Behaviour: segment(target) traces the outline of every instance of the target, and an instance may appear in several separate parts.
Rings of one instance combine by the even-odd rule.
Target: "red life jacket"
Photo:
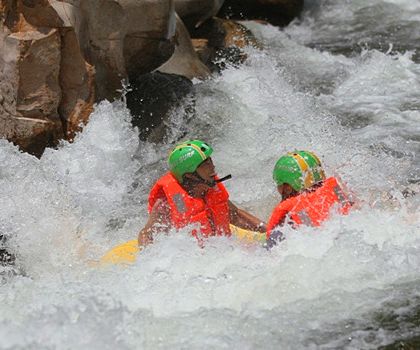
[[[182,228],[190,224],[199,223],[201,234],[205,237],[219,235],[231,235],[228,199],[229,195],[223,184],[219,183],[213,188],[209,189],[206,194],[204,199],[192,197],[184,190],[176,179],[171,173],[167,173],[158,180],[152,188],[149,195],[149,204],[148,209],[150,213],[156,201],[161,198],[165,199],[169,205],[172,224],[178,229]],[[193,229],[192,234],[197,237],[197,230]]]
[[[267,225],[267,238],[269,238],[272,230],[286,218],[286,215],[289,216],[293,223],[297,225],[304,224],[310,226],[320,226],[322,222],[328,218],[331,208],[334,204],[340,204],[338,209],[341,214],[347,214],[352,204],[334,177],[330,177],[324,181],[322,185],[313,191],[308,191],[280,202],[274,210]]]

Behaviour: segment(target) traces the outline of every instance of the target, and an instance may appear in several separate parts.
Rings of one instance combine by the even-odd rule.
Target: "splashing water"
[[[351,33],[353,42],[380,30],[361,15],[363,8],[380,8],[382,14],[409,27],[420,20],[420,8],[409,1],[309,2],[302,20],[281,31],[273,27],[246,23],[265,45],[264,51],[249,49],[247,62],[241,68],[228,68],[221,76],[195,85],[196,118],[186,121],[175,110],[165,143],[153,144],[139,141],[137,131],[131,127],[129,112],[122,102],[102,102],[96,106],[89,123],[73,144],[64,143],[56,150],[47,150],[40,160],[20,152],[6,141],[0,141],[0,233],[6,236],[20,270],[17,275],[9,274],[10,268],[3,268],[0,289],[0,348],[83,348],[87,349],[180,348],[290,349],[297,348],[376,348],[419,333],[411,316],[419,307],[420,222],[418,186],[420,139],[420,114],[416,93],[420,87],[420,69],[408,37],[407,52],[388,51],[370,42],[350,54],[339,45],[333,46],[340,32]],[[174,142],[185,133],[190,137],[204,138],[215,148],[214,160],[218,174],[232,173],[233,179],[226,183],[233,202],[266,219],[278,199],[271,177],[272,168],[279,155],[294,149],[310,149],[320,155],[328,174],[339,174],[359,199],[361,208],[344,217],[335,215],[321,228],[286,229],[287,239],[269,252],[258,246],[246,245],[229,238],[212,238],[201,250],[187,232],[182,231],[159,237],[153,245],[144,250],[134,266],[99,268],[94,262],[112,246],[135,237],[147,218],[146,204],[149,187],[166,170],[166,157]]]

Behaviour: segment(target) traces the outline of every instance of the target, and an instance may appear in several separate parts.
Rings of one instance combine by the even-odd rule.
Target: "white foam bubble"
[[[97,268],[90,263],[115,244],[134,238],[145,222],[147,193],[153,181],[166,170],[166,155],[172,144],[151,144],[139,141],[137,131],[131,128],[129,112],[119,102],[99,104],[85,129],[72,144],[63,143],[57,150],[47,150],[41,160],[19,152],[9,143],[0,140],[0,228],[10,236],[9,243],[26,275],[10,277],[0,290],[0,348],[34,347],[130,348],[257,348],[378,347],[393,339],[387,332],[376,332],[367,340],[366,325],[373,325],[372,312],[387,308],[387,301],[404,302],[412,297],[419,279],[420,221],[418,213],[418,194],[406,199],[401,192],[414,161],[406,155],[396,155],[371,146],[382,141],[388,122],[400,125],[399,133],[408,133],[417,127],[417,111],[402,108],[412,100],[418,81],[418,66],[408,54],[389,55],[372,50],[349,57],[325,53],[303,46],[306,36],[297,41],[293,36],[306,35],[297,31],[287,35],[274,28],[257,25],[260,35],[268,44],[265,51],[247,50],[249,58],[243,67],[228,69],[215,79],[196,84],[196,117],[187,122],[174,114],[168,139],[171,143],[186,132],[185,138],[202,137],[213,145],[216,168],[220,175],[232,173],[234,178],[227,182],[232,201],[266,219],[278,199],[271,176],[275,160],[285,152],[298,148],[313,150],[320,155],[328,174],[340,174],[360,200],[360,208],[346,217],[335,215],[321,228],[285,229],[286,240],[268,252],[258,245],[247,245],[230,238],[212,238],[202,250],[185,230],[157,237],[155,243],[143,251],[134,266]],[[374,115],[363,129],[341,124],[342,114],[353,111]],[[387,143],[398,151],[398,138]],[[303,25],[299,30],[312,32]]]

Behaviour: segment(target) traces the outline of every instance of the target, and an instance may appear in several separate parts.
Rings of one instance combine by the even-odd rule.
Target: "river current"
[[[20,152],[10,143],[0,139],[0,233],[8,237],[9,248],[16,256],[16,267],[0,267],[0,349],[225,349],[374,349],[419,337],[420,283],[420,99],[420,2],[412,0],[323,1],[307,1],[302,18],[282,30],[268,25],[245,22],[263,44],[265,49],[247,49],[248,60],[239,67],[230,67],[209,81],[195,83],[194,116],[176,110],[168,123],[169,134],[161,145],[139,141],[138,130],[131,128],[130,113],[122,101],[98,103],[89,123],[72,144],[64,143],[57,149],[48,149],[40,160]],[[185,231],[158,237],[155,243],[143,251],[134,265],[99,267],[96,262],[109,248],[135,237],[147,218],[146,205],[149,187],[165,170],[168,151],[180,137],[203,138],[214,147],[214,161],[219,175],[233,174],[226,184],[233,202],[266,220],[278,199],[271,176],[275,161],[283,153],[297,149],[309,149],[319,154],[328,175],[338,175],[357,199],[358,208],[345,217],[336,215],[321,228],[286,229],[286,240],[269,251],[231,238],[212,238],[202,250]]]

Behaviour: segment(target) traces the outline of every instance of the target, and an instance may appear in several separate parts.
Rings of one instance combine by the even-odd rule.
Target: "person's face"
[[[183,184],[187,189],[190,194],[195,197],[204,197],[209,189],[215,185],[214,178],[216,174],[214,165],[211,159],[212,158],[208,158],[196,169],[195,173],[188,173],[184,174],[184,180]],[[197,175],[199,175],[199,179]]]
[[[282,200],[284,200],[295,194],[296,192],[290,185],[286,184],[282,184],[277,186],[278,193],[282,196]]]
[[[197,174],[203,179],[211,184],[214,180],[215,175],[216,177],[215,167],[213,163],[211,158],[207,158],[204,162],[202,162],[198,168],[196,170]]]

